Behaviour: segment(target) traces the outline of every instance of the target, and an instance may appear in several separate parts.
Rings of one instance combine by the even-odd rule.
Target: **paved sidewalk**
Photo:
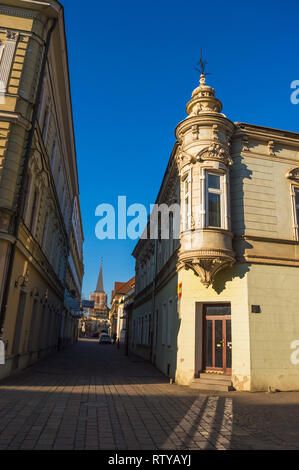
[[[188,449],[299,449],[299,392],[266,394],[200,392],[181,386],[173,385],[151,365],[134,356],[125,357],[114,345],[99,345],[97,340],[85,339],[72,346],[49,357],[20,373],[0,382],[0,449]]]

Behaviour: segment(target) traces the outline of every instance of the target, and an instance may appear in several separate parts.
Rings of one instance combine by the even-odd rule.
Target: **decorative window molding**
[[[286,177],[294,183],[299,185],[299,167],[298,167],[291,169],[286,175]]]

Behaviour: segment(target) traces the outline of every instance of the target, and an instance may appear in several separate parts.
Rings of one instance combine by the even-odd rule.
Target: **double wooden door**
[[[231,374],[232,360],[231,320],[230,305],[208,304],[204,306],[204,349],[203,353],[204,359],[204,369],[209,372],[216,372],[224,374]]]

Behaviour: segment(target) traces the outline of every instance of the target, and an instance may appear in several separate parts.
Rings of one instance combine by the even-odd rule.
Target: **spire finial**
[[[199,70],[197,67],[196,69],[200,74],[200,85],[205,85],[205,77],[210,74],[209,72],[205,72],[206,64],[207,66],[207,61],[203,60],[202,51],[202,47],[201,50],[201,54],[200,61],[196,64],[199,66]]]

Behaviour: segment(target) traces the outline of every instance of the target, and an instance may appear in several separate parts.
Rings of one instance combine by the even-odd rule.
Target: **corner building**
[[[299,134],[240,122],[232,123],[222,112],[222,104],[215,96],[214,89],[205,83],[205,76],[201,75],[200,84],[194,91],[186,109],[187,117],[177,125],[175,133],[177,140],[172,151],[156,203],[180,203],[180,240],[173,239],[172,217],[170,212],[169,239],[140,239],[133,252],[136,262],[136,286],[130,338],[130,349],[154,363],[159,369],[178,383],[198,388],[232,389],[250,391],[264,391],[270,388],[282,390],[299,390],[299,366],[294,359],[294,341],[299,340]]]

